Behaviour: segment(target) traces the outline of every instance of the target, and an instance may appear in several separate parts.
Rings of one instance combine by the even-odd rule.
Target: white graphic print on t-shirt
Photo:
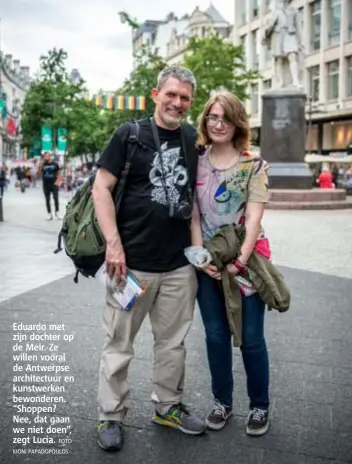
[[[165,185],[168,193],[168,198],[171,205],[175,205],[179,203],[180,199],[181,187],[185,186],[188,180],[188,174],[186,168],[179,164],[181,147],[167,148],[167,141],[161,145],[162,163],[161,165],[160,153],[156,152],[154,158],[152,168],[150,171],[149,176],[151,182],[154,187],[151,194],[151,200],[161,204],[166,205],[168,204],[165,192]],[[164,176],[165,181],[162,180]]]

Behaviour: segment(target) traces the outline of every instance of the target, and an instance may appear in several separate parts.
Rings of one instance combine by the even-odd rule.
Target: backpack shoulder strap
[[[123,194],[126,182],[130,169],[133,157],[139,145],[139,137],[140,127],[137,121],[133,120],[134,121],[128,121],[129,129],[129,135],[127,141],[127,146],[126,159],[125,164],[118,182],[116,190],[115,197],[116,213],[120,206],[121,201]]]

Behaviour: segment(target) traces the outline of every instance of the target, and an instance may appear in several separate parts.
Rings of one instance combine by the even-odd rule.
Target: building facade
[[[1,106],[0,123],[0,163],[13,159],[19,158],[21,154],[21,149],[20,145],[21,139],[20,131],[21,109],[27,90],[28,91],[31,81],[29,71],[29,67],[20,65],[20,61],[12,58],[12,55],[5,55],[0,51],[0,102]]]
[[[318,153],[342,152],[346,150],[346,144],[352,140],[352,0],[293,0],[292,4],[298,9],[302,24],[304,52],[306,56],[303,83],[307,98],[306,112],[307,118],[307,151]],[[260,139],[261,111],[262,105],[261,94],[272,87],[273,69],[270,53],[262,43],[265,20],[270,8],[275,8],[275,0],[235,0],[234,43],[243,45],[247,67],[260,70],[261,78],[257,84],[253,85],[250,92],[251,98],[246,104],[254,134]]]
[[[217,32],[226,40],[232,43],[232,27],[229,22],[225,20],[214,6],[211,4],[205,11],[201,11],[198,6],[190,15],[187,14],[178,19],[173,13],[169,14],[164,21],[148,20],[143,23],[133,34],[133,49],[134,55],[140,51],[143,44],[147,45],[158,51],[159,55],[170,65],[178,64],[182,63],[187,48],[189,37],[194,36],[202,37],[209,31]]]

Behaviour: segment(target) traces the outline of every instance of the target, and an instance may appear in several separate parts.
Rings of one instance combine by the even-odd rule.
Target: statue
[[[271,51],[274,64],[274,74],[276,78],[276,84],[272,87],[283,88],[292,85],[298,88],[302,88],[303,54],[302,34],[300,20],[298,10],[292,4],[292,0],[274,0],[271,5],[271,10],[268,16],[267,24],[265,25],[263,42]]]

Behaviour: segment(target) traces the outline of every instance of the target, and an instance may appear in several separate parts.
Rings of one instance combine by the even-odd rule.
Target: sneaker
[[[100,421],[98,427],[98,436],[97,441],[100,448],[106,451],[111,452],[119,451],[122,448],[123,442],[122,424],[117,421]]]
[[[198,435],[202,434],[206,430],[206,426],[205,422],[189,412],[183,404],[179,402],[179,404],[172,406],[169,410],[166,415],[161,415],[156,412],[155,416],[153,417],[152,421],[156,424],[178,429],[184,433],[190,435]]]
[[[216,400],[214,404],[213,408],[206,418],[205,422],[209,429],[214,430],[219,430],[223,428],[226,424],[226,423],[229,418],[233,413],[232,406],[226,406],[222,404]]]
[[[52,214],[48,214],[47,219],[49,221],[53,220],[53,218]]]
[[[55,216],[56,220],[61,220],[61,217],[59,213],[55,213]]]
[[[269,427],[269,414],[267,409],[253,408],[249,413],[247,420],[247,425],[246,434],[254,436],[259,436],[263,435],[268,431]]]

